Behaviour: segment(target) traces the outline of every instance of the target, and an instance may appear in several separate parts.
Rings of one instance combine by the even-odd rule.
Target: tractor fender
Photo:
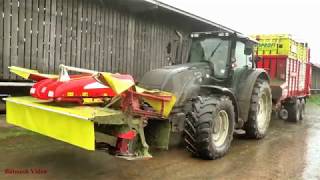
[[[240,108],[239,109],[239,118],[240,118],[245,122],[247,121],[250,107],[250,103],[253,90],[255,84],[258,78],[259,79],[263,79],[269,82],[270,82],[270,78],[268,74],[264,69],[261,69],[257,68],[259,69],[254,69],[245,73],[243,73],[241,79],[240,77],[241,82],[235,82],[238,84],[236,90],[236,94],[238,101],[237,101]]]
[[[239,118],[238,120],[239,114],[239,108],[238,103],[236,99],[236,97],[233,92],[229,89],[224,87],[212,85],[201,85],[200,88],[205,89],[210,89],[212,92],[225,95],[229,97],[233,104],[235,112],[235,120],[238,125],[239,122]]]

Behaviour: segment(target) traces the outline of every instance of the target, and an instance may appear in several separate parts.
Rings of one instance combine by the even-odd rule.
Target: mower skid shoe
[[[152,158],[153,157],[149,154],[150,155],[140,156],[130,156],[116,155],[115,157],[127,160],[147,160]]]

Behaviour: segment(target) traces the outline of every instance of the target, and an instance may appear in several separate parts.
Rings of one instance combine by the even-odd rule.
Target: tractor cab
[[[208,62],[212,70],[212,77],[220,79],[225,79],[229,77],[232,69],[234,68],[246,66],[251,68],[254,67],[253,58],[253,48],[258,42],[248,37],[241,34],[234,33],[234,34],[222,32],[197,32],[191,34],[192,42],[189,54],[188,63],[203,62]]]

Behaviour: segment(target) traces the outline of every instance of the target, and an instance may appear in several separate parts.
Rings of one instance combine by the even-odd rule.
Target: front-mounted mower
[[[86,70],[61,65],[60,75],[49,75],[41,74],[35,71],[15,67],[11,67],[11,71],[27,79],[38,81],[31,89],[30,93],[34,97],[17,97],[7,98],[7,121],[11,123],[78,146],[89,150],[100,149],[106,149],[111,153],[128,159],[140,157],[150,157],[149,146],[157,148],[168,149],[173,137],[181,140],[193,155],[206,159],[215,159],[225,155],[231,144],[235,129],[243,129],[248,137],[257,138],[263,138],[266,134],[271,116],[271,94],[269,84],[269,77],[264,70],[256,68],[256,60],[252,52],[256,41],[240,34],[233,34],[218,32],[205,32],[191,34],[192,43],[189,55],[188,63],[170,66],[150,71],[146,73],[137,86],[131,76]],[[75,71],[81,74],[68,75],[68,71]]]

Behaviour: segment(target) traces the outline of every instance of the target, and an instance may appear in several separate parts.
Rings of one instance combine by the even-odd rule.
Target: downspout
[[[182,64],[182,48],[183,38],[182,34],[178,31],[176,30],[175,32],[179,39],[179,43],[176,49],[176,56],[174,64]]]

